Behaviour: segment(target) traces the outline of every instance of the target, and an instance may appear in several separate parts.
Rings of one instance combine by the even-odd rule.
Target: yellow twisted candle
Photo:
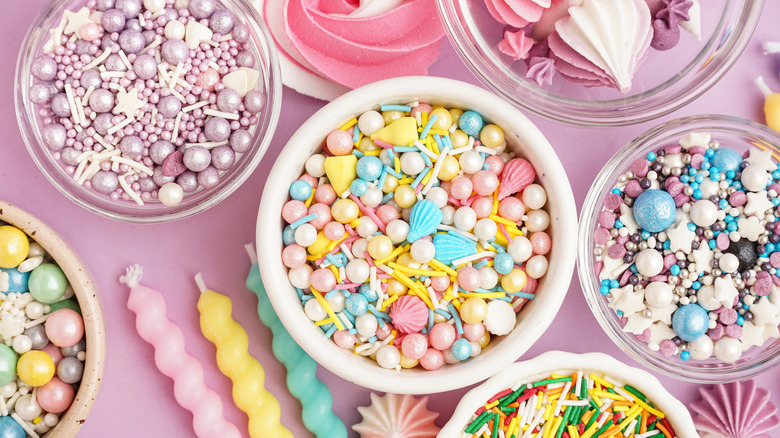
[[[292,433],[280,423],[280,407],[277,399],[264,388],[264,371],[260,363],[248,354],[248,339],[246,331],[232,318],[232,301],[226,296],[207,289],[199,272],[194,278],[201,292],[198,304],[201,331],[208,340],[215,344],[218,367],[223,374],[230,378],[233,384],[233,398],[236,406],[249,416],[249,433],[252,438],[293,438]]]

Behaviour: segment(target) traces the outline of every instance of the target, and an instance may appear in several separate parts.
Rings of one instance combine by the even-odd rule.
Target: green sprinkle
[[[592,415],[590,420],[585,428],[587,430],[596,422],[600,414],[600,410],[596,407],[595,409],[590,412],[594,412]]]
[[[571,382],[572,381],[572,377],[570,376],[568,377],[559,378],[555,379],[551,379],[541,380],[534,383],[530,386],[533,388],[537,387],[551,384],[567,382]]]
[[[476,433],[489,419],[491,411],[485,410],[468,426],[465,432],[471,434]]]
[[[528,385],[521,385],[518,389],[511,393],[499,399],[499,406],[502,407],[512,403],[516,399],[524,392]]]
[[[506,406],[508,407],[499,407],[500,410],[507,415],[512,413],[516,411],[518,409],[516,408]]]
[[[601,410],[600,409],[598,405],[597,405],[593,399],[590,399],[589,401],[589,405],[595,409],[597,411]]]
[[[567,407],[560,425],[558,430],[556,434],[556,438],[561,438],[563,432],[566,428],[570,416],[572,411],[571,406]]]
[[[492,433],[491,437],[498,437],[498,432],[500,417],[498,414],[494,414],[493,419],[494,424],[493,425]]]
[[[623,388],[630,393],[635,396],[641,399],[643,402],[647,403],[648,401],[647,397],[641,392],[635,388],[627,384],[623,386]]]
[[[587,390],[587,379],[583,378],[582,379],[581,386],[581,390],[580,399],[585,399],[588,397]]]
[[[597,437],[607,430],[607,429],[613,425],[613,422],[611,421],[606,421],[604,425],[597,431],[593,434],[590,436],[595,436]]]

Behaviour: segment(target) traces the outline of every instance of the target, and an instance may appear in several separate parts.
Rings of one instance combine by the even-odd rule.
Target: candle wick
[[[125,275],[120,276],[119,282],[126,285],[131,288],[135,288],[139,285],[142,274],[142,267],[136,264],[127,267]]]
[[[253,243],[249,243],[245,245],[244,246],[247,252],[251,263],[253,264],[257,263],[257,256]]]
[[[206,284],[205,283],[200,272],[198,272],[195,276],[194,278],[200,292],[203,293],[207,290]]]

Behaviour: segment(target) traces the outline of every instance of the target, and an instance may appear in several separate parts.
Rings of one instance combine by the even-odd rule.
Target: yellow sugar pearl
[[[407,357],[402,353],[400,355],[400,366],[405,369],[410,369],[415,367],[419,364],[419,360],[411,359]]]
[[[390,193],[394,191],[395,191],[398,186],[399,185],[398,180],[395,176],[387,174],[384,184],[382,187],[382,191],[385,193]]]
[[[390,255],[394,248],[393,244],[389,237],[382,235],[377,235],[370,239],[367,245],[367,250],[370,256],[375,260],[379,260],[387,258]]]
[[[347,224],[358,218],[359,213],[359,209],[356,203],[349,199],[340,199],[335,202],[331,208],[331,214],[333,218],[340,223]]]
[[[361,151],[361,152],[365,152],[374,150],[381,149],[378,145],[377,147],[370,138],[366,136],[362,138],[358,144],[358,145],[357,149]]]
[[[331,242],[326,236],[325,238],[324,232],[320,231],[317,235],[315,242],[308,247],[308,252],[312,255],[323,254],[327,251],[327,247]]]
[[[453,156],[449,155],[445,157],[438,175],[438,178],[443,181],[449,181],[455,178],[458,174],[460,167],[458,160]]]
[[[386,126],[389,125],[394,121],[398,119],[406,116],[403,112],[399,111],[385,111],[381,113],[384,120]]]
[[[415,190],[408,185],[401,185],[395,190],[394,197],[395,202],[402,208],[410,208],[417,202]]]
[[[454,108],[449,110],[451,116],[453,121],[453,123],[457,124],[459,120],[459,118],[463,113],[464,111],[460,109]]]
[[[490,333],[486,330],[483,335],[478,341],[480,347],[484,349],[490,342],[491,337]]]
[[[25,353],[18,359],[17,366],[17,373],[20,379],[25,383],[31,386],[36,387],[43,386],[51,380],[55,372],[55,366],[51,357],[45,352],[37,350],[33,350]]]
[[[396,263],[402,266],[409,267],[415,269],[419,269],[421,265],[414,260],[410,253],[407,252],[402,254],[397,258]]]
[[[460,306],[460,316],[463,322],[469,324],[475,324],[483,321],[487,314],[488,306],[484,299],[476,297],[470,297]]]
[[[397,295],[401,295],[407,292],[408,288],[404,284],[399,281],[394,279],[387,280],[388,287],[386,291],[389,296]]]
[[[504,133],[501,128],[494,124],[489,124],[484,126],[480,133],[480,142],[484,145],[490,148],[496,148],[501,145],[504,141]]]
[[[453,119],[449,111],[443,108],[437,108],[432,111],[431,116],[435,114],[437,118],[432,127],[433,129],[448,130],[452,124]]]
[[[468,135],[460,129],[454,131],[454,132],[450,134],[450,139],[454,148],[456,149],[468,145]]]
[[[0,226],[0,268],[16,268],[20,263],[26,259],[29,252],[29,242],[27,237],[24,232],[17,228],[12,226]]]
[[[527,278],[526,273],[519,269],[515,268],[509,273],[502,276],[501,281],[501,285],[504,290],[509,293],[516,293],[521,291],[526,284]]]

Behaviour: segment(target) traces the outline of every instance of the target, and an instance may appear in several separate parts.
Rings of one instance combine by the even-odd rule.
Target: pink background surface
[[[226,417],[246,433],[246,416],[232,404],[230,381],[217,370],[213,346],[200,333],[196,303],[199,295],[192,276],[200,270],[210,288],[233,298],[233,317],[249,332],[250,351],[262,364],[266,373],[266,387],[281,403],[283,423],[298,437],[311,436],[302,424],[300,404],[289,394],[285,382],[285,368],[272,356],[270,331],[258,321],[255,296],[244,285],[250,264],[242,245],[254,241],[256,216],[262,189],[274,159],[301,122],[325,104],[285,88],[281,120],[265,159],[250,179],[221,204],[194,217],[170,224],[139,226],[111,221],[86,211],[62,196],[39,172],[22,143],[13,108],[13,84],[15,61],[24,33],[46,0],[3,1],[4,8],[0,22],[0,83],[7,84],[0,91],[0,198],[30,211],[60,233],[86,264],[98,287],[106,322],[107,352],[103,383],[94,409],[81,430],[80,437],[192,437],[191,415],[174,402],[171,380],[159,373],[153,362],[153,348],[141,340],[134,329],[134,314],[126,308],[128,290],[116,280],[128,264],[139,263],[145,267],[144,284],[162,291],[168,302],[168,315],[185,333],[188,351],[203,363],[207,385],[221,393]],[[780,39],[775,20],[780,14],[780,1],[768,0],[754,38],[736,66],[711,90],[689,106],[661,120],[702,113],[721,113],[762,121],[763,98],[751,82],[758,73],[764,75],[772,88],[780,92],[780,80],[777,75],[780,56],[763,56],[761,42]],[[570,178],[579,209],[594,177],[610,156],[627,142],[660,121],[616,129],[586,130],[561,125],[531,116],[556,149]],[[579,353],[595,351],[608,353],[630,365],[639,366],[608,339],[592,316],[583,297],[575,272],[565,303],[548,331],[523,358],[531,358],[545,351],[556,349]],[[370,404],[369,392],[320,368],[317,374],[334,393],[334,412],[349,426],[361,420],[356,408]],[[445,40],[439,59],[429,73],[478,83]],[[465,389],[429,396],[428,408],[441,413],[437,423],[442,426],[449,418]],[[697,385],[659,376],[671,392],[686,404],[699,398]],[[773,401],[780,405],[780,369],[771,370],[757,379],[759,385],[773,391]]]

